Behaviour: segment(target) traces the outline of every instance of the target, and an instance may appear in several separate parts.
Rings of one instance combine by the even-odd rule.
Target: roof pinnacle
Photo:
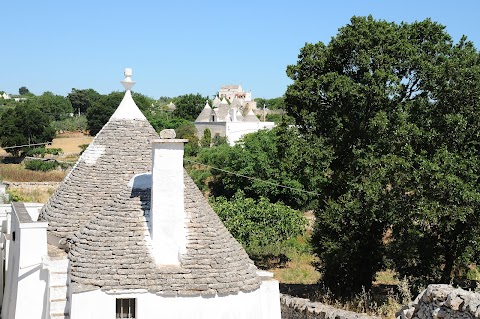
[[[127,91],[131,90],[131,89],[135,84],[136,82],[131,80],[132,73],[132,69],[130,68],[125,68],[124,73],[125,79],[122,81],[121,82],[125,89]]]

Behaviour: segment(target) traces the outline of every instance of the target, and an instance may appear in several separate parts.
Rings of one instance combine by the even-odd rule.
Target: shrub
[[[46,151],[45,147],[36,147],[38,148],[33,148],[28,150],[23,154],[30,157],[42,157],[42,159],[45,155]]]
[[[50,149],[46,149],[46,153],[48,154],[55,155],[59,155],[64,151],[60,148],[48,148]]]
[[[242,244],[249,254],[256,255],[261,251],[267,249],[272,255],[278,255],[282,254],[282,250],[286,248],[288,240],[304,233],[307,224],[306,220],[300,212],[291,208],[280,202],[274,203],[270,203],[267,198],[261,197],[257,200],[250,198],[245,198],[243,191],[238,191],[230,201],[224,197],[220,197],[211,200],[212,207],[234,237]]]
[[[42,172],[50,171],[55,169],[59,166],[57,162],[55,161],[49,161],[35,160],[32,160],[25,162],[25,168],[30,170],[39,171],[44,171]]]

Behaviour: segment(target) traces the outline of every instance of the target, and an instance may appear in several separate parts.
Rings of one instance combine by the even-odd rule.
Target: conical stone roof
[[[48,221],[48,232],[62,239],[78,230],[90,220],[95,212],[101,209],[111,202],[135,174],[142,173],[151,169],[151,140],[158,138],[158,134],[139,110],[132,98],[130,89],[134,83],[130,78],[131,70],[126,69],[126,79],[122,82],[126,89],[125,97],[118,108],[109,120],[94,138],[65,179],[42,209],[40,219]]]
[[[244,116],[243,122],[260,122],[260,121],[256,115],[254,114],[252,109],[251,108],[245,117]]]
[[[112,202],[110,206],[98,210],[94,217],[79,231],[69,238],[71,267],[70,272],[73,292],[101,289],[108,292],[139,289],[162,295],[175,296],[207,296],[235,294],[240,291],[247,292],[259,288],[261,280],[256,273],[256,268],[241,245],[233,238],[217,216],[191,178],[184,171],[184,182],[185,186],[184,201],[186,216],[187,240],[185,253],[180,255],[180,265],[157,265],[151,252],[153,245],[149,232],[151,188],[137,189],[125,186],[123,190]]]
[[[209,101],[207,101],[202,111],[198,116],[195,121],[196,122],[210,122],[211,114],[212,114],[212,110],[208,102]]]

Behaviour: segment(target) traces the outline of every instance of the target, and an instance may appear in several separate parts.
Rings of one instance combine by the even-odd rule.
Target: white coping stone
[[[272,277],[272,279],[274,274],[270,272],[263,270],[257,270],[256,273],[258,276],[263,277]]]
[[[129,182],[127,186],[133,189],[150,189],[152,184],[152,174],[150,173],[144,173],[143,174],[139,174],[135,175]]]
[[[105,150],[105,146],[101,145],[93,144],[91,144],[85,151],[82,155],[81,159],[88,165],[92,165],[96,164],[97,160],[104,154]]]

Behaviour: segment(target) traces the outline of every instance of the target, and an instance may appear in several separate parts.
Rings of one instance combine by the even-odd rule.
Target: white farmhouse
[[[124,85],[126,89],[125,96],[117,110],[91,143],[64,181],[42,209],[40,205],[15,203],[8,208],[0,207],[0,219],[3,212],[7,212],[2,228],[3,256],[6,260],[5,285],[2,308],[2,318],[69,318],[73,319],[102,318],[280,318],[280,304],[278,284],[269,274],[258,270],[237,241],[231,236],[194,183],[183,169],[183,151],[185,140],[177,139],[167,131],[159,137],[135,104],[131,96],[131,70],[126,68]]]
[[[229,105],[224,97],[212,110],[212,108],[207,101],[204,108],[195,121],[194,124],[197,130],[198,137],[201,139],[207,127],[211,132],[212,136],[218,135],[227,138],[228,143],[232,146],[246,134],[256,132],[262,129],[270,129],[276,126],[274,122],[261,122],[253,112],[252,108],[247,105],[243,112],[241,103],[236,97]]]

